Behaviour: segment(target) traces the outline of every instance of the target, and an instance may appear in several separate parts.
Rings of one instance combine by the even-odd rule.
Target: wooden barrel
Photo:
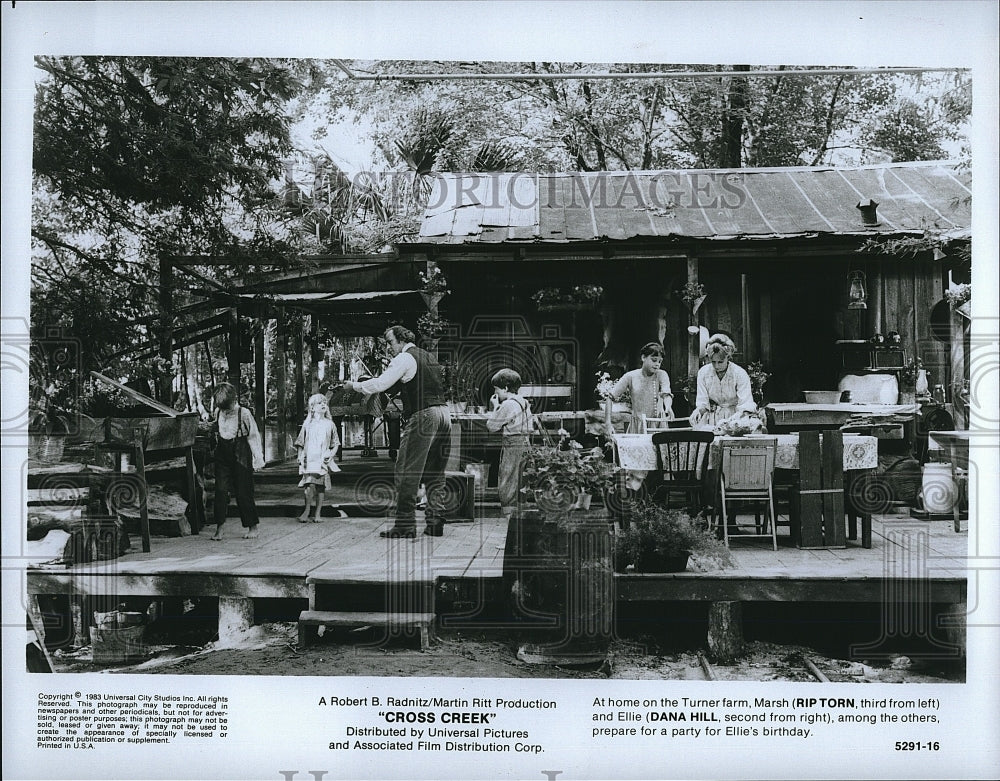
[[[513,514],[509,523],[504,556],[504,586],[514,618],[532,640],[519,648],[518,657],[523,661],[536,664],[590,664],[602,662],[606,657],[613,631],[614,587],[611,539],[607,516],[600,512],[574,512],[551,518],[536,510],[521,510]]]

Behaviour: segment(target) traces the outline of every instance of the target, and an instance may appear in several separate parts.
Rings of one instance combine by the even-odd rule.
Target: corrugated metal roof
[[[557,243],[606,239],[625,240],[640,237],[686,237],[712,239],[792,237],[819,234],[919,233],[932,228],[951,238],[969,238],[971,222],[971,173],[956,163],[939,161],[846,168],[788,168],[569,173],[546,174],[508,173],[442,174],[436,179],[421,226],[419,242],[436,244]],[[868,198],[877,202],[878,227],[865,228],[857,203]]]

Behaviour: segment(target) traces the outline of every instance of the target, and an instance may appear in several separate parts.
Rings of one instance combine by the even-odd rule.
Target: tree
[[[487,140],[518,148],[522,171],[601,170],[809,165],[894,159],[924,159],[942,151],[941,142],[961,138],[968,120],[970,85],[967,74],[911,76],[887,74],[801,75],[801,69],[776,76],[752,77],[762,67],[745,65],[689,66],[646,64],[411,62],[351,62],[355,72],[391,75],[411,72],[538,73],[539,80],[493,81],[353,81],[332,75],[315,94],[333,126],[342,120],[345,106],[356,120],[371,122],[375,141],[384,150],[406,130],[418,111],[446,118],[450,132],[440,138],[444,153],[435,158],[437,164],[468,160],[475,146]],[[627,75],[674,70],[720,73],[717,78],[627,79]],[[901,116],[924,140],[908,144],[891,134]],[[621,79],[594,79],[597,72],[623,74]],[[544,79],[546,75],[579,74],[579,79]],[[747,77],[723,75],[723,71],[747,72]]]
[[[88,368],[102,367],[111,354],[149,337],[159,294],[158,261],[163,254],[231,254],[271,258],[286,255],[291,235],[280,212],[271,182],[280,176],[282,159],[290,152],[289,121],[284,105],[310,76],[309,64],[275,60],[118,57],[39,57],[34,130],[32,321],[37,327],[57,320],[71,336],[86,337]],[[242,273],[237,267],[221,273]]]

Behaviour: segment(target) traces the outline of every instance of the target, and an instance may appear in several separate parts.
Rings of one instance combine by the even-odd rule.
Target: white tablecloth
[[[621,467],[628,471],[645,473],[657,469],[656,453],[652,443],[652,434],[621,434],[614,437],[618,462]],[[878,468],[877,439],[872,436],[844,434],[843,467],[845,471]],[[777,439],[776,469],[798,469],[798,433],[763,435]],[[720,442],[734,437],[716,437],[711,446],[709,464],[711,469],[717,468],[720,457]]]

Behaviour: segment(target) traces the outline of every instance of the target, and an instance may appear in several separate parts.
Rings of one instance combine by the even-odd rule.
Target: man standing
[[[388,328],[384,336],[394,356],[381,376],[362,382],[345,382],[345,388],[369,395],[387,391],[398,384],[403,402],[403,416],[408,420],[402,434],[395,466],[396,509],[394,526],[380,533],[382,537],[399,538],[416,538],[415,510],[419,486],[423,482],[427,487],[426,535],[439,537],[443,535],[445,486],[444,470],[450,454],[451,428],[450,416],[445,403],[442,369],[431,354],[415,345],[413,332],[399,324]]]

